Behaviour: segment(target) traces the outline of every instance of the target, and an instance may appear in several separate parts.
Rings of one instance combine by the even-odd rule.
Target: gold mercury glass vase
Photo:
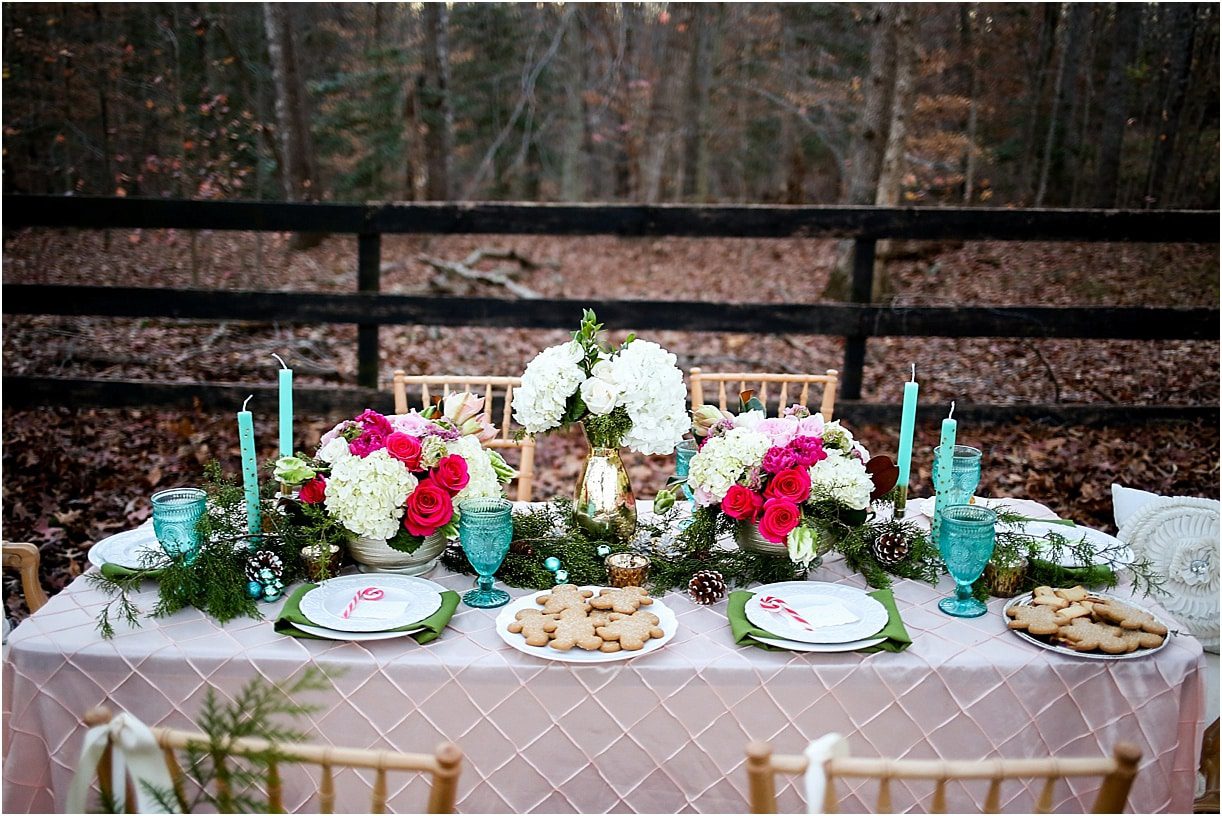
[[[637,514],[635,500],[627,472],[616,448],[591,446],[577,481],[574,502],[576,519],[586,529],[595,534],[610,534],[624,542],[631,540],[637,528]]]

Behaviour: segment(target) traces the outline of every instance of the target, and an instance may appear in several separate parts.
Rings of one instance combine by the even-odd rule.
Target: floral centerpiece
[[[636,525],[635,501],[617,450],[622,446],[643,454],[671,454],[691,425],[686,410],[686,389],[674,355],[655,343],[638,339],[631,333],[621,345],[613,346],[598,339],[603,327],[591,310],[585,310],[580,326],[570,342],[544,349],[528,364],[513,399],[514,416],[528,434],[540,434],[580,423],[592,448],[576,490],[575,513],[589,528],[610,531],[623,538],[631,537]]]
[[[338,524],[347,535],[355,559],[369,567],[424,571],[440,553],[446,540],[457,535],[458,507],[463,499],[502,496],[503,485],[517,474],[496,451],[484,448],[482,443],[496,436],[496,428],[481,419],[484,399],[462,392],[449,395],[441,404],[419,413],[385,416],[369,409],[352,419],[341,422],[323,436],[314,458],[284,457],[276,462],[275,476],[286,484],[298,487],[298,500],[307,519],[321,528]]]
[[[761,552],[787,553],[794,563],[814,566],[845,532],[865,525],[870,502],[884,495],[895,485],[894,468],[886,457],[879,457],[872,468],[870,452],[838,421],[828,421],[798,405],[785,409],[779,417],[767,418],[761,406],[734,416],[707,404],[694,411],[694,433],[705,438],[690,464],[688,483],[698,507],[710,507],[735,520],[735,535],[740,547]]]

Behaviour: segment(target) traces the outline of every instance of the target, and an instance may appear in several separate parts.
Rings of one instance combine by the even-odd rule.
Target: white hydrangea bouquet
[[[315,458],[283,457],[276,462],[275,475],[279,481],[298,488],[298,499],[311,519],[322,524],[327,518],[339,522],[352,536],[383,540],[393,549],[412,554],[428,537],[438,533],[451,538],[457,534],[458,505],[468,498],[501,497],[504,485],[517,474],[496,451],[483,448],[483,442],[496,436],[496,428],[482,419],[484,399],[462,391],[448,395],[442,403],[421,413],[385,416],[369,409],[340,423],[323,436]]]
[[[829,421],[799,405],[784,409],[781,416],[767,419],[761,404],[747,396],[746,410],[735,416],[707,404],[694,410],[693,432],[704,440],[691,461],[687,483],[698,506],[711,508],[735,520],[739,546],[769,552],[768,541],[780,552],[786,551],[795,563],[810,565],[834,545],[839,534],[865,524],[870,503],[894,487],[896,471],[888,458],[880,456],[871,468],[869,451],[838,421]]]
[[[544,349],[528,364],[513,399],[514,416],[528,434],[537,435],[581,421],[590,444],[596,448],[628,448],[641,454],[671,455],[691,424],[686,411],[686,388],[674,355],[653,342],[639,340],[632,333],[616,348],[598,340],[602,327],[592,310],[585,310],[580,326],[570,342]]]

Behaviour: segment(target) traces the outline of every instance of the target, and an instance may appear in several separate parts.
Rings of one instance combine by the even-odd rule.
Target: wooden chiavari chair
[[[3,566],[15,568],[19,571],[23,595],[31,613],[35,612],[47,603],[48,599],[39,581],[40,554],[38,548],[31,543],[1,542]]]
[[[432,786],[426,813],[453,813],[462,759],[461,749],[453,743],[441,743],[434,754],[415,754],[336,747],[310,744],[272,744],[260,738],[233,739],[224,755],[212,757],[220,769],[232,757],[267,755],[270,749],[285,763],[315,765],[320,767],[319,804],[321,813],[333,813],[335,805],[334,771],[336,767],[375,770],[369,813],[385,813],[387,795],[387,772],[392,771],[420,772],[432,774]],[[211,750],[207,736],[200,733],[157,727],[151,729],[164,753],[176,794],[180,800],[184,798],[186,778],[174,752],[193,746],[203,751]],[[278,762],[269,767],[267,798],[269,813],[284,812],[282,788]],[[112,749],[108,743],[98,764],[98,778],[104,797],[110,798]],[[112,712],[103,706],[87,712],[84,722],[91,727],[107,724],[112,718]],[[136,801],[132,781],[128,777],[126,803]],[[227,777],[224,773],[217,773],[218,794]]]
[[[479,375],[408,375],[402,370],[395,370],[393,380],[395,412],[401,414],[409,411],[408,386],[419,386],[421,395],[420,408],[427,408],[431,403],[436,390],[442,398],[453,392],[466,391],[484,398],[484,421],[492,422],[492,413],[495,393],[503,389],[504,401],[499,424],[499,437],[484,443],[486,447],[497,449],[515,448],[520,450],[520,460],[517,466],[518,473],[517,500],[527,502],[531,501],[534,473],[535,441],[530,435],[518,440],[513,439],[512,420],[512,404],[513,390],[521,384],[521,378]]]
[[[758,383],[760,387],[755,396],[767,407],[768,401],[768,388],[770,384],[779,385],[778,404],[783,408],[797,402],[803,405],[809,405],[810,389],[812,385],[823,385],[819,412],[827,422],[833,419],[835,400],[838,381],[838,370],[829,368],[825,374],[796,374],[745,372],[706,372],[695,366],[689,372],[691,403],[693,409],[708,402],[708,397],[705,393],[705,384],[717,384],[717,404],[721,410],[726,411],[730,403],[727,385],[737,383],[738,391],[732,394],[736,406],[738,393]],[[791,385],[798,394],[796,400],[791,399]]]
[[[878,798],[873,812],[892,813],[890,786],[891,780],[930,780],[936,783],[929,813],[946,813],[946,785],[949,780],[989,780],[989,786],[984,806],[984,813],[999,813],[1001,784],[1008,779],[1045,779],[1034,812],[1050,813],[1055,783],[1063,778],[1100,776],[1105,779],[1093,805],[1093,813],[1119,813],[1123,811],[1141,756],[1140,749],[1129,743],[1116,743],[1112,757],[1074,758],[989,759],[976,761],[900,760],[839,756],[825,762],[826,784],[822,813],[837,813],[836,779],[867,778],[879,780]],[[756,740],[748,745],[746,765],[750,787],[751,813],[776,813],[775,773],[801,775],[807,771],[808,761],[805,755],[774,755],[769,744]]]

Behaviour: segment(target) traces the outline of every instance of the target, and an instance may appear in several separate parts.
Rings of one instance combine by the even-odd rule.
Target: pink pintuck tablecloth
[[[639,659],[596,666],[548,662],[508,649],[492,628],[496,612],[461,607],[443,637],[424,647],[409,639],[362,643],[338,643],[277,636],[269,623],[278,606],[264,606],[269,621],[237,620],[222,628],[192,609],[103,641],[94,630],[104,597],[80,578],[14,631],[4,669],[4,810],[8,812],[60,810],[79,754],[83,712],[100,702],[130,711],[150,724],[190,728],[208,687],[230,695],[254,675],[279,680],[311,663],[339,673],[335,692],[315,697],[322,707],[305,725],[313,740],[358,747],[426,751],[445,738],[458,742],[466,753],[457,804],[460,812],[739,812],[747,809],[744,746],[752,738],[768,739],[779,752],[798,753],[813,738],[834,730],[846,735],[855,754],[914,758],[961,758],[1102,755],[1121,739],[1139,744],[1144,759],[1129,801],[1133,812],[1191,811],[1203,716],[1202,650],[1195,639],[1177,636],[1162,652],[1146,659],[1106,662],[1065,657],[1029,646],[1005,630],[997,600],[986,617],[963,621],[939,613],[935,605],[951,588],[898,580],[894,597],[915,643],[903,654],[800,654],[735,647],[725,619],[725,601],[703,608],[674,593],[664,599],[678,613],[680,632],[664,649]],[[425,779],[391,774],[391,809],[417,811],[425,803]],[[316,783],[295,770],[285,776],[288,809],[314,812]],[[1055,810],[1081,811],[1092,800],[1097,781],[1058,785]],[[366,809],[368,784],[349,771],[337,777],[341,808]],[[978,811],[988,785],[949,786],[950,811]],[[1003,811],[1029,811],[1039,790],[1016,781],[1002,788]],[[871,784],[845,791],[843,811],[866,811],[872,807],[876,788]],[[800,780],[780,780],[780,811],[803,812]],[[861,586],[864,582],[834,558],[811,577]],[[894,806],[908,810],[933,788],[894,786]],[[471,579],[439,571],[433,578],[462,591]],[[1048,516],[1046,507],[1015,502],[1028,512]],[[156,596],[150,585],[140,598],[147,607]]]

